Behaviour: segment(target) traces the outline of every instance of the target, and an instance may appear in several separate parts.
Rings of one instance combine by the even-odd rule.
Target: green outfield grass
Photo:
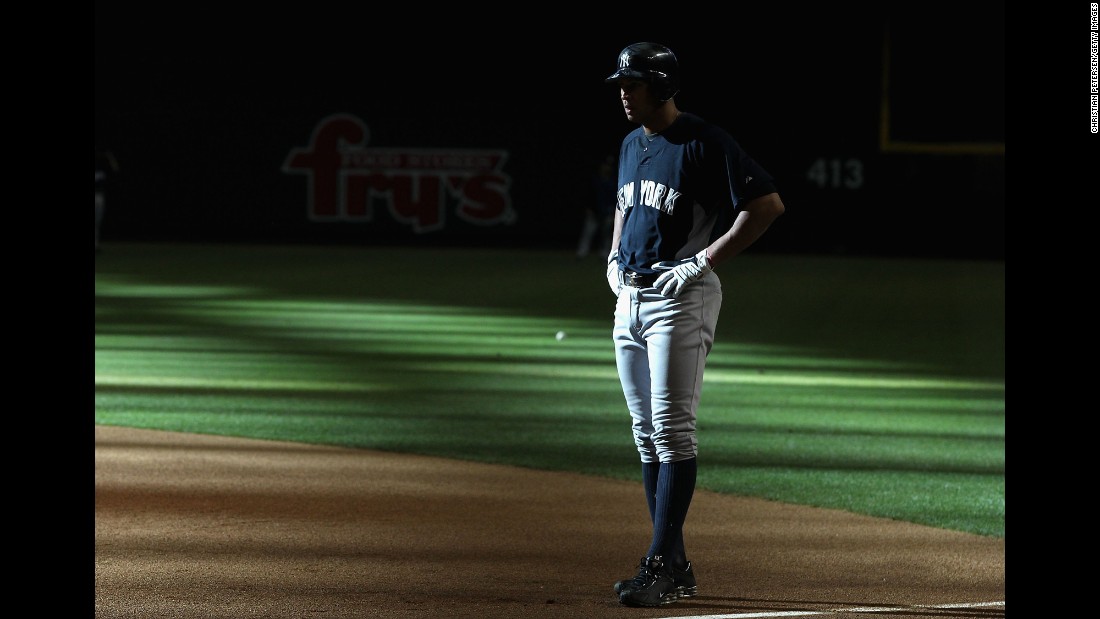
[[[99,424],[304,442],[413,453],[638,480],[639,467],[615,370],[610,334],[613,299],[604,280],[602,256],[576,260],[569,251],[483,249],[151,244],[111,244],[95,260],[95,422]],[[1003,538],[1005,513],[1004,263],[747,254],[721,266],[725,301],[700,408],[699,487],[722,492],[839,509]]]

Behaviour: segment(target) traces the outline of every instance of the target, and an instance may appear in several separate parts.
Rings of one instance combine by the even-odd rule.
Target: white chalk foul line
[[[1005,606],[1005,601],[963,603],[936,605],[918,605],[838,608],[815,611],[777,611],[725,614],[717,615],[702,615],[667,617],[661,619],[745,619],[783,617],[804,617],[843,613],[879,613],[897,611],[906,611],[918,608],[923,609],[951,609]]]

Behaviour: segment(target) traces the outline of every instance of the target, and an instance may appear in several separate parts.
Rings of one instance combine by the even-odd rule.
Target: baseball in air
[[[555,336],[555,337],[557,341],[561,341],[565,339],[567,334],[563,331],[558,331]]]

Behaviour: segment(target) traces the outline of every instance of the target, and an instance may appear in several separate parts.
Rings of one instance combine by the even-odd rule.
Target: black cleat
[[[689,561],[684,569],[671,568],[671,572],[676,588],[678,598],[687,598],[694,597],[697,593],[697,587],[695,575],[691,562]],[[615,594],[621,594],[624,589],[633,586],[634,578],[617,581],[613,587]]]
[[[641,558],[639,573],[626,585],[619,586],[616,582],[616,587],[620,589],[619,600],[622,605],[637,607],[655,607],[675,602],[678,598],[677,587],[672,576],[671,569],[665,565],[660,556]]]

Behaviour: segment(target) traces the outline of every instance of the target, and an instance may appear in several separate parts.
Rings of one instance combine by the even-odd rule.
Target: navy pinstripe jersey
[[[745,153],[730,134],[696,115],[684,112],[660,134],[647,137],[641,125],[626,136],[621,144],[618,180],[617,207],[619,216],[623,218],[618,260],[620,268],[640,273],[654,273],[654,263],[681,260],[695,255],[730,228],[742,204],[755,198],[775,191],[772,177],[755,161]]]

